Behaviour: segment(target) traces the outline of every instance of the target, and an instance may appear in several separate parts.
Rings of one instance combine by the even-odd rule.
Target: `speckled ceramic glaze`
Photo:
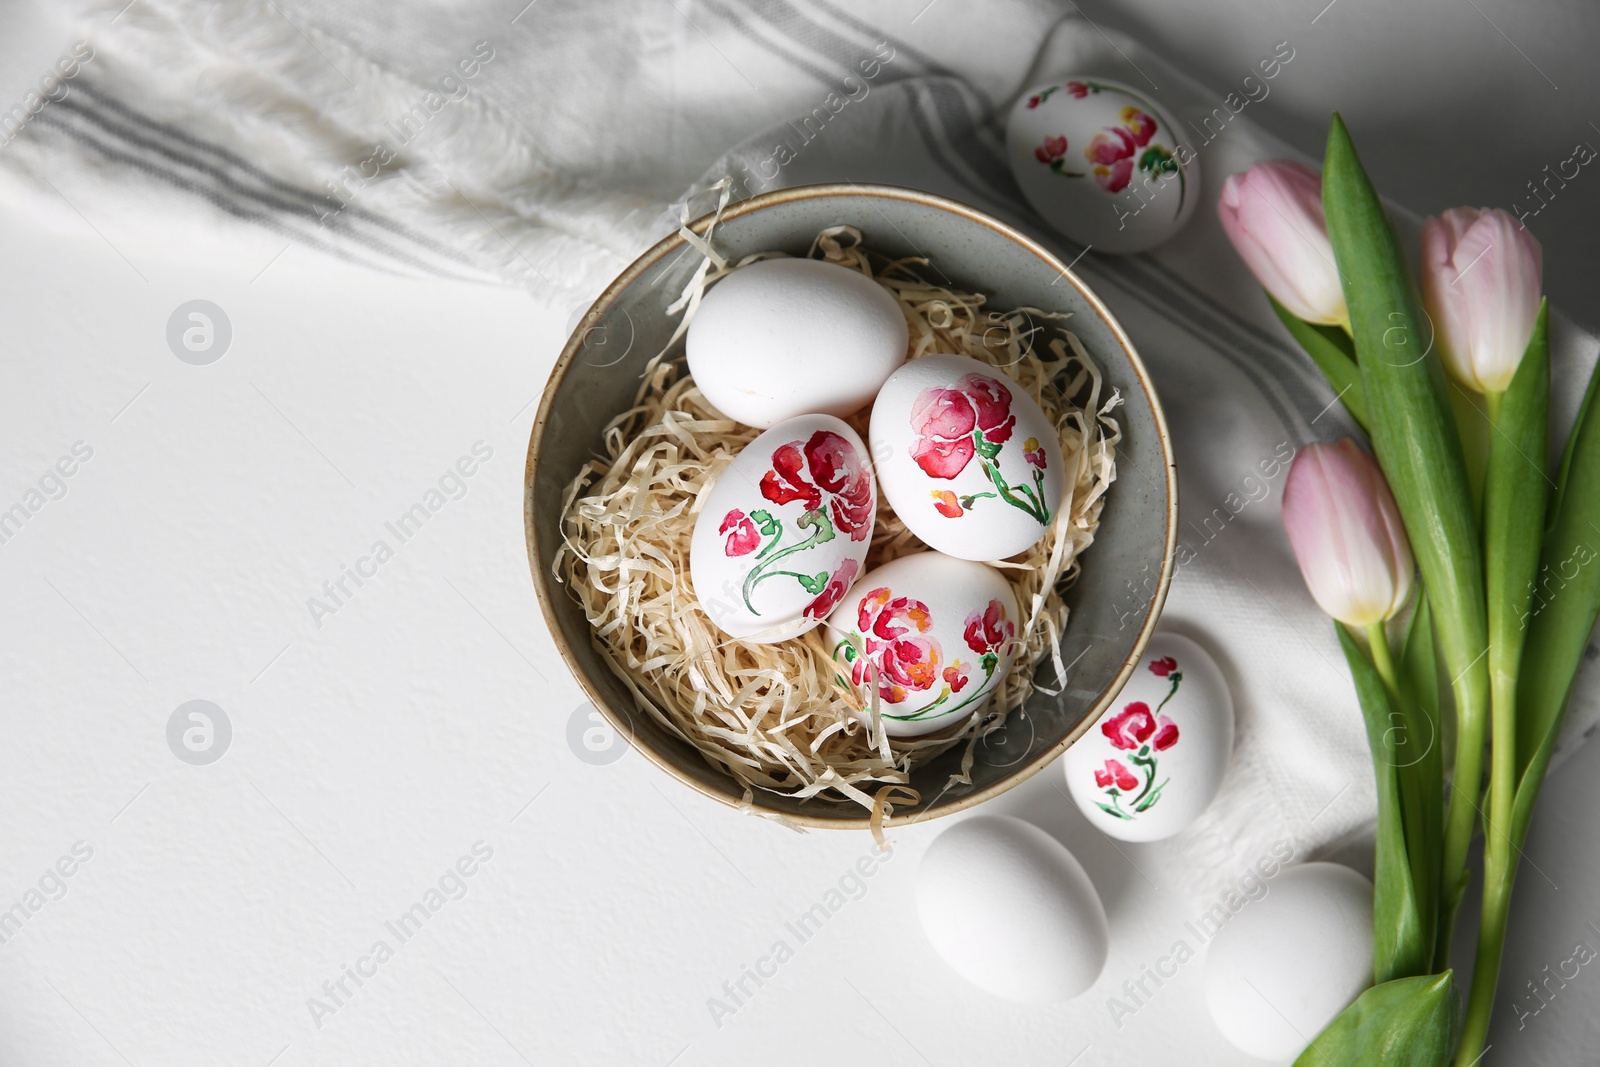
[[[867,247],[892,256],[927,256],[955,285],[988,294],[995,309],[1023,306],[1073,313],[1072,326],[1126,403],[1116,412],[1124,433],[1118,448],[1124,474],[1108,493],[1096,542],[1084,557],[1081,577],[1067,596],[1072,616],[1062,642],[1063,661],[1072,664],[1070,684],[1057,696],[1038,694],[977,750],[971,785],[945,788],[961,757],[959,748],[920,768],[911,782],[924,798],[918,805],[896,805],[896,825],[962,810],[1009,788],[1046,766],[1092,725],[1130,677],[1155,625],[1172,567],[1176,520],[1175,469],[1165,422],[1148,375],[1126,336],[1099,300],[1063,263],[1017,230],[958,202],[906,189],[846,184],[809,186],[763,194],[730,207],[714,230],[716,247],[732,259],[773,248],[804,256],[818,231],[842,223],[861,229]],[[591,700],[643,755],[691,787],[730,804],[740,803],[742,790],[682,741],[634,711],[631,697],[592,646],[589,626],[576,601],[551,577],[563,494],[582,466],[601,451],[603,427],[632,404],[645,362],[667,343],[677,323],[664,310],[684,287],[700,257],[676,234],[645,253],[608,287],[581,321],[555,365],[533,426],[525,478],[525,525],[533,581],[556,645]],[[869,818],[859,806],[796,800],[758,791],[752,801],[757,807],[815,827],[862,828]],[[692,230],[704,234],[710,218],[693,222]]]

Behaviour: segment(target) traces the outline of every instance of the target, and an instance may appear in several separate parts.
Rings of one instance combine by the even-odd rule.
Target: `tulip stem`
[[[1380,621],[1366,625],[1366,631],[1374,664],[1392,699],[1399,700],[1399,694],[1397,676],[1384,622]]]

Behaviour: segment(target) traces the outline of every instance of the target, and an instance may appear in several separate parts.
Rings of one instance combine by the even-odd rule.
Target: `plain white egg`
[[[999,571],[985,564],[925,551],[896,559],[867,573],[828,618],[828,644],[845,681],[856,686],[869,707],[875,687],[886,732],[893,737],[914,737],[958,725],[981,710],[1021,649],[1022,621],[1014,591]]]
[[[732,636],[763,644],[796,637],[819,625],[840,601],[863,570],[875,518],[876,488],[864,446],[858,435],[841,420],[827,415],[808,415],[786,421],[760,434],[735,456],[704,497],[691,540],[690,576],[699,604],[717,627]]]
[[[932,549],[967,560],[1000,560],[1028,549],[1045,534],[1062,504],[1066,483],[1058,433],[1035,402],[999,368],[963,356],[936,353],[915,359],[895,371],[883,385],[873,406],[869,434],[882,492],[906,526]]]
[[[1094,728],[1069,747],[1063,763],[1069,793],[1086,818],[1108,836],[1131,842],[1149,842],[1169,838],[1189,826],[1206,808],[1218,791],[1230,761],[1234,736],[1234,709],[1222,672],[1206,651],[1194,641],[1173,633],[1154,634],[1128,684]]]
[[[1052,225],[1067,236],[1100,252],[1131,253],[1151,248],[1173,237],[1190,217],[1199,198],[1199,168],[1194,148],[1181,138],[1172,119],[1147,96],[1126,85],[1103,78],[1082,76],[1061,78],[1023,92],[1012,108],[1007,125],[1007,151],[1012,171],[1029,203]]]
[[[1373,972],[1373,884],[1360,874],[1339,864],[1314,862],[1287,869],[1270,882],[1268,895],[1247,905],[1222,927],[1210,944],[1205,965],[1205,996],[1212,1017],[1223,1035],[1240,1050],[1262,1059],[1289,1062],[1370,984]]]
[[[1109,948],[1109,928],[1101,900],[1079,861],[1061,844],[1041,828],[1009,816],[977,816],[963,820],[941,834],[927,850],[918,872],[916,898],[923,929],[938,954],[965,979],[999,997],[1028,1004],[1056,1003],[1075,997],[1092,986],[1105,966]]]
[[[845,417],[865,407],[908,353],[908,324],[896,300],[886,289],[857,270],[812,259],[772,259],[744,266],[711,286],[687,329],[686,343],[687,365],[705,399],[730,418],[762,429],[792,417],[813,412]]]

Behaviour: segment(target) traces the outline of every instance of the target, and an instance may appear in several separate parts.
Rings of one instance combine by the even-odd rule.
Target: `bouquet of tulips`
[[[1558,467],[1548,469],[1550,378],[1539,244],[1505,212],[1457,208],[1424,223],[1421,303],[1396,236],[1339,115],[1333,115],[1322,176],[1297,163],[1265,163],[1228,179],[1218,208],[1229,238],[1266,290],[1278,317],[1320,368],[1371,444],[1371,455],[1351,440],[1301,449],[1286,480],[1282,513],[1292,547],[1315,600],[1333,618],[1361,702],[1377,780],[1374,983],[1315,1039],[1296,1064],[1473,1065],[1484,1051],[1520,848],[1557,738],[1573,680],[1600,609],[1600,569],[1589,543],[1600,531],[1600,417],[1592,414],[1597,378],[1592,376]],[[1461,1016],[1449,964],[1452,929],[1469,875],[1469,844],[1480,823],[1484,834],[1482,911],[1470,993]],[[1446,715],[1454,717],[1453,772],[1446,783],[1440,728]]]

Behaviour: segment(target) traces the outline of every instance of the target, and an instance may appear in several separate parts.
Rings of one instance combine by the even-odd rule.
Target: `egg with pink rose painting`
[[[933,354],[911,360],[887,379],[872,408],[869,435],[882,493],[909,530],[931,548],[965,560],[1001,560],[1031,548],[1059,517],[1067,482],[1058,432],[1035,401],[1000,368],[960,355]]]
[[[713,624],[729,636],[760,644],[798,637],[822,623],[862,573],[875,520],[877,488],[864,443],[846,423],[829,415],[806,415],[784,421],[760,434],[733,457],[703,498],[690,543],[690,578],[699,604]]]
[[[1224,676],[1214,660],[1198,642],[1174,633],[1158,632],[1152,637],[1127,685],[1095,726],[1069,748],[1062,762],[1070,794],[1082,814],[1106,835],[1131,843],[1166,839],[1188,828],[1204,811],[1218,792],[1230,760],[1234,736],[1234,710]]]
[[[994,567],[933,552],[921,552],[895,559],[867,573],[829,616],[826,639],[843,684],[855,687],[866,707],[874,707],[890,737],[913,737],[959,726],[981,711],[1020,651],[1025,622],[1010,583]]]
[[[1012,108],[1007,125],[1007,155],[1016,180],[1033,208],[1063,234],[1100,252],[1131,253],[1147,250],[1171,238],[1187,222],[1198,200],[1199,169],[1194,147],[1179,136],[1177,124],[1148,95],[1121,83],[1098,77],[1063,77],[1022,92]]]

